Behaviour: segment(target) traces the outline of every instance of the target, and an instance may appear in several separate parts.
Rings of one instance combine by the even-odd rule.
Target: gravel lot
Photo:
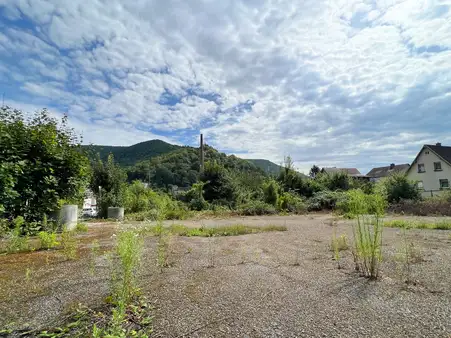
[[[333,215],[308,215],[304,216],[255,217],[175,222],[190,226],[210,226],[230,224],[269,225],[287,225],[287,232],[273,232],[232,237],[200,238],[172,237],[169,246],[169,260],[171,266],[162,270],[156,266],[156,238],[146,237],[143,263],[139,278],[143,293],[155,304],[154,337],[451,337],[451,231],[431,230],[409,230],[407,234],[408,242],[414,245],[417,260],[412,265],[411,284],[407,285],[402,278],[403,264],[399,262],[398,253],[402,248],[403,238],[399,229],[384,228],[382,276],[378,281],[369,281],[355,273],[352,256],[349,250],[341,252],[341,270],[333,259],[330,244],[333,232]],[[118,224],[91,224],[89,233],[80,237],[79,260],[68,261],[58,251],[38,252],[0,256],[0,327],[35,328],[57,324],[62,315],[81,303],[93,306],[100,304],[108,292],[110,283],[108,277],[111,264],[107,254],[114,246],[114,237]],[[337,224],[337,235],[345,234],[352,241],[351,221],[339,220]],[[93,256],[90,248],[94,239],[99,241],[103,254]],[[25,277],[28,267],[29,277]]]

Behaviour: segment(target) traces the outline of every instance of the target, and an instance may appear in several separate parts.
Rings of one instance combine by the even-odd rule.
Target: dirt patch
[[[154,337],[414,337],[449,337],[451,333],[451,268],[450,231],[432,230],[408,230],[406,239],[414,245],[418,256],[411,269],[413,283],[407,285],[402,278],[402,265],[397,257],[404,239],[400,229],[384,228],[382,275],[380,280],[372,282],[358,276],[353,270],[353,260],[350,250],[340,252],[342,269],[338,269],[330,248],[333,231],[331,215],[241,217],[222,220],[179,221],[166,224],[179,223],[192,227],[237,224],[254,225],[286,225],[289,231],[253,234],[242,236],[205,238],[172,236],[168,250],[169,267],[161,269],[157,265],[157,238],[146,237],[143,262],[139,280],[144,294],[155,306]],[[0,256],[0,327],[10,324],[22,328],[57,324],[62,315],[78,303],[93,305],[101,303],[109,291],[109,273],[111,265],[107,255],[114,246],[114,235],[119,224],[90,224],[89,232],[80,238],[79,259],[72,261],[67,260],[57,251]],[[341,220],[337,224],[337,235],[343,234],[352,239],[351,221]],[[91,254],[94,239],[100,244],[101,252],[93,258]],[[25,278],[27,268],[32,270],[30,278]]]

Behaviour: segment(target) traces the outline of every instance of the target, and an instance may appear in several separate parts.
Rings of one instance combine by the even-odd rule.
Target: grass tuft
[[[88,232],[88,225],[84,223],[77,223],[75,230],[77,233]]]
[[[446,230],[451,230],[451,220],[442,220],[434,222],[419,221],[399,220],[392,220],[384,222],[385,227],[399,228],[412,229],[423,229]]]

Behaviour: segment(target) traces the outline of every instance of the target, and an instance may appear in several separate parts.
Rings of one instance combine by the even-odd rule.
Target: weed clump
[[[40,248],[43,249],[52,249],[61,244],[57,241],[57,237],[56,233],[51,233],[44,231],[42,231],[38,233],[38,237],[40,241]]]
[[[77,257],[78,242],[74,232],[72,231],[64,230],[61,235],[61,242],[63,254],[67,259],[72,260],[76,259]]]
[[[361,190],[354,190],[349,192],[349,200],[348,202],[350,213],[355,216],[356,221],[353,227],[353,233],[354,245],[353,252],[356,270],[360,272],[362,275],[371,279],[375,279],[379,277],[380,264],[382,257],[382,241],[383,223],[382,218],[386,205],[386,201],[383,196],[377,194],[369,195],[364,194]],[[370,210],[374,214],[369,214]]]

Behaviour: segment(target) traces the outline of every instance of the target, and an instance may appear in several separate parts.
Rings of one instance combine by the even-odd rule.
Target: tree
[[[230,205],[235,203],[235,188],[234,183],[227,169],[226,169],[215,161],[206,162],[203,174],[201,176],[201,181],[206,183],[204,187],[204,197],[206,201],[211,202],[217,200],[224,202]]]
[[[111,153],[105,163],[99,159],[92,165],[92,178],[90,184],[90,188],[94,193],[96,195],[99,212],[99,216],[106,217],[108,207],[121,207],[125,204],[126,173],[114,162],[114,158]]]
[[[264,192],[264,198],[265,203],[270,204],[274,206],[277,206],[279,197],[279,186],[276,181],[272,180],[271,180],[266,183],[265,183],[263,188]]]
[[[375,189],[379,194],[384,195],[389,203],[399,202],[400,200],[405,199],[417,200],[421,199],[421,194],[414,181],[409,180],[405,174],[401,173],[393,173],[393,174],[383,179],[377,183]]]
[[[315,178],[317,174],[321,172],[320,168],[317,166],[315,165],[314,164],[310,170],[309,175],[311,178]]]
[[[50,116],[47,110],[37,111],[31,119],[27,119],[21,111],[4,106],[0,111],[0,199],[4,216],[11,218],[23,216],[27,222],[42,220],[43,216],[58,209],[63,202],[77,203],[81,201],[85,187],[89,178],[89,162],[85,155],[81,152],[79,139],[67,125],[67,116],[59,122]]]

